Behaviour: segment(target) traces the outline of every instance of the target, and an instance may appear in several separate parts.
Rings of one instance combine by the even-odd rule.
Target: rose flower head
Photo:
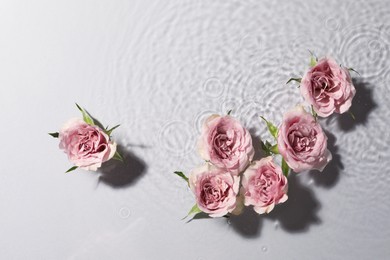
[[[212,217],[221,217],[233,211],[236,207],[236,201],[239,190],[240,177],[232,175],[225,169],[218,168],[213,165],[207,163],[202,166],[195,169],[190,173],[189,180],[189,185],[196,198],[197,205],[200,210],[208,214]]]
[[[356,91],[349,72],[347,68],[341,67],[333,58],[323,58],[306,72],[301,81],[300,86],[300,90],[302,95],[306,101],[313,106],[313,108],[318,115],[322,117],[329,117],[333,112],[341,114],[348,111],[352,103],[352,100],[355,95]]]
[[[240,174],[248,165],[253,158],[254,154],[254,149],[252,143],[252,139],[249,131],[242,126],[239,121],[230,116],[212,115],[206,119],[203,125],[201,136],[198,142],[198,152],[203,159],[210,162],[217,167],[226,169],[236,175]]]
[[[245,197],[245,206],[253,205],[255,211],[259,214],[268,213],[273,210],[274,206],[287,200],[287,179],[283,174],[281,168],[273,162],[273,158],[269,156],[253,163],[244,171],[242,178],[242,192]]]
[[[279,129],[277,141],[279,153],[282,155],[289,167],[297,173],[307,170],[315,169],[322,171],[327,164],[332,158],[331,152],[327,149],[327,138],[320,125],[311,114],[305,111],[302,106],[297,106],[297,107],[289,111],[284,114],[283,121]]]

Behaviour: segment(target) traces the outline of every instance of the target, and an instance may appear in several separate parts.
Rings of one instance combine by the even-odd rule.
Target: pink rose
[[[239,187],[240,177],[232,175],[224,169],[218,168],[208,163],[193,170],[190,175],[189,180],[189,184],[191,189],[195,195],[198,208],[212,217],[221,217],[233,211],[236,206],[236,197],[239,191]]]
[[[331,58],[323,58],[313,67],[308,70],[301,81],[300,87],[301,93],[307,102],[312,105],[314,109],[319,116],[326,117],[335,112],[340,114],[346,112],[350,107],[354,96],[356,92],[354,85],[353,85],[349,71],[338,64]]]
[[[283,122],[279,129],[278,136],[278,150],[285,160],[289,167],[293,169],[297,173],[305,170],[316,169],[321,171],[332,158],[331,154],[327,148],[327,137],[324,133],[320,125],[311,114],[307,112],[300,106],[299,106],[289,111],[284,115]]]
[[[252,145],[252,139],[250,133],[236,120],[230,116],[211,115],[203,124],[202,133],[198,143],[198,150],[201,157],[218,167],[227,169],[233,174],[237,175],[245,169],[254,156],[254,149]]]
[[[269,156],[253,163],[247,168],[242,177],[242,185],[245,198],[245,206],[253,205],[256,212],[260,214],[267,213],[273,210],[275,205],[286,201],[288,197],[286,193],[288,188],[287,179],[283,174],[281,168],[273,162],[273,158]]]
[[[82,169],[95,171],[100,167],[103,162],[107,161],[113,157],[116,151],[116,143],[112,142],[107,134],[98,127],[87,124],[82,119],[75,118],[68,121],[59,132],[59,136],[60,142],[59,147],[68,155],[68,159],[77,166]]]

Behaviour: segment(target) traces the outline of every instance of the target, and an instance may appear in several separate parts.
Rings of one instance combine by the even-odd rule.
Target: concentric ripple
[[[382,75],[387,68],[387,62],[389,58],[389,38],[385,37],[381,31],[379,25],[369,25],[364,24],[345,28],[342,32],[342,41],[340,45],[340,49],[339,54],[342,59],[342,64],[348,67],[352,67],[360,73],[364,78],[374,77]]]

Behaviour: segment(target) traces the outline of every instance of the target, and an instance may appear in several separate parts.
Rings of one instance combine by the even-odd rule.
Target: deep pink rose
[[[351,79],[348,69],[342,67],[330,58],[323,58],[313,67],[308,70],[301,81],[300,87],[301,93],[307,102],[312,105],[317,114],[322,117],[326,117],[335,112],[340,114],[346,112],[350,107],[356,91]]]
[[[59,133],[59,138],[60,142],[59,147],[68,155],[68,159],[76,166],[82,169],[95,171],[100,167],[103,162],[107,161],[113,157],[116,151],[116,143],[112,142],[107,134],[102,131],[99,127],[89,125],[79,118],[75,118],[69,120],[62,128]]]
[[[327,137],[324,133],[319,123],[315,120],[313,116],[307,112],[300,106],[299,106],[289,111],[284,115],[283,122],[279,129],[278,136],[278,149],[290,168],[294,170],[294,172],[298,173],[305,170],[316,169],[321,171],[332,158],[331,154],[327,148]]]
[[[233,211],[236,206],[236,198],[238,194],[240,178],[238,176],[234,176],[224,169],[218,168],[208,163],[193,170],[190,175],[189,180],[189,184],[191,189],[195,195],[199,209],[213,217],[221,217]]]
[[[273,162],[273,158],[270,156],[254,162],[245,171],[242,178],[242,186],[245,199],[245,206],[253,205],[256,212],[260,214],[267,213],[273,210],[275,205],[286,201],[288,197],[287,192],[288,187],[287,183],[287,179],[283,174],[281,168]]]
[[[253,158],[254,154],[254,150],[251,136],[248,130],[243,127],[237,120],[230,116],[211,115],[203,124],[202,133],[198,143],[198,150],[201,157],[207,161],[209,161],[216,166],[220,168],[224,168],[228,170],[233,174],[237,175],[242,172]]]

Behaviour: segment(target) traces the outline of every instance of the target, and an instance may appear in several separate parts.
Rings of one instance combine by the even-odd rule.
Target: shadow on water
[[[113,188],[125,188],[134,184],[144,175],[147,167],[144,161],[143,161],[130,151],[127,149],[117,145],[117,150],[123,158],[123,162],[116,160],[112,159],[102,164],[102,166],[99,170],[100,175],[98,180],[98,184],[103,183]],[[94,117],[87,111],[87,112],[93,119],[95,124],[102,129],[106,129],[100,121]],[[135,147],[144,148],[147,146],[141,145],[134,145]]]
[[[289,176],[289,189],[288,194],[289,198],[285,203],[275,206],[274,210],[271,213],[263,215],[259,215],[254,211],[252,207],[245,207],[243,213],[237,216],[232,215],[229,220],[232,227],[237,233],[246,238],[255,238],[260,236],[263,218],[277,221],[282,229],[290,233],[306,232],[311,225],[322,223],[317,215],[321,205],[311,189],[302,185],[294,173]]]
[[[292,233],[300,232],[304,232],[308,230],[311,225],[322,223],[317,215],[317,213],[321,206],[319,201],[317,200],[313,191],[308,187],[303,186],[299,181],[299,180],[295,173],[291,173],[288,179],[289,182],[288,199],[285,203],[276,206],[274,210],[265,217],[279,222],[281,227],[285,230]]]
[[[345,113],[340,115],[337,114],[337,119],[340,129],[346,132],[352,131],[359,125],[364,125],[367,123],[369,115],[377,106],[377,104],[373,98],[373,88],[370,83],[364,81],[359,79],[353,79],[353,83],[356,89],[356,93],[349,111],[353,114],[354,118],[349,113]]]
[[[326,166],[322,172],[315,170],[310,171],[309,174],[314,181],[316,185],[325,187],[326,188],[330,188],[334,186],[339,180],[341,171],[344,169],[344,166],[341,159],[341,155],[338,152],[338,147],[336,144],[336,137],[329,132],[325,131],[328,138],[327,146],[332,155],[332,159]]]
[[[249,238],[255,238],[259,236],[260,236],[262,224],[262,217],[255,212],[252,208],[253,207],[245,207],[242,213],[243,214],[237,215],[239,216],[232,215],[229,220],[231,225],[235,231],[244,237]]]
[[[118,146],[118,151],[123,157],[124,161],[122,162],[115,160],[111,160],[103,164],[100,170],[99,183],[101,182],[106,184],[114,188],[124,188],[132,185],[136,183],[145,173],[147,167],[145,163],[131,152]]]

